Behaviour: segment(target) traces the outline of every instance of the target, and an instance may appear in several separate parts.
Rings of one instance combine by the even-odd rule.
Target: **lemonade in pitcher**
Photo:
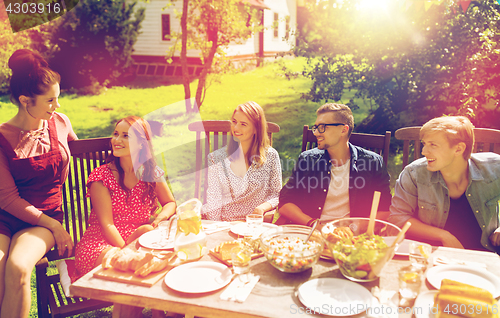
[[[201,257],[207,253],[206,242],[206,235],[202,229],[201,218],[201,212],[202,203],[197,199],[191,199],[179,206],[176,211],[177,217],[177,230],[174,245],[175,250],[180,260],[194,260]]]

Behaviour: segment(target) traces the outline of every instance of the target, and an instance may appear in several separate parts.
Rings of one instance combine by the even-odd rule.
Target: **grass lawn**
[[[256,101],[264,108],[267,120],[279,124],[281,128],[280,132],[273,137],[273,146],[279,153],[283,163],[283,180],[290,174],[294,161],[300,153],[302,136],[302,128],[304,124],[312,125],[316,119],[315,111],[322,104],[305,101],[300,96],[310,88],[310,80],[300,77],[288,81],[281,72],[282,63],[299,72],[304,64],[304,59],[282,60],[248,72],[223,76],[222,82],[213,84],[209,89],[199,114],[186,115],[184,109],[184,95],[182,85],[175,85],[144,88],[133,88],[141,85],[140,80],[132,87],[114,87],[97,96],[78,96],[63,93],[60,98],[60,112],[66,114],[70,119],[74,129],[80,139],[94,137],[111,136],[115,121],[128,115],[137,115],[163,122],[164,136],[154,141],[155,151],[163,153],[170,184],[174,195],[180,203],[194,196],[194,182],[187,172],[186,164],[194,164],[194,147],[188,149],[184,146],[190,144],[194,141],[193,133],[187,131],[187,123],[199,119],[207,120],[211,119],[224,120],[229,119],[235,107],[239,104],[251,100]],[[0,101],[0,122],[5,122],[16,114],[17,107],[10,103],[7,96],[1,96]],[[369,103],[359,102],[360,108],[354,111],[355,122],[359,122],[366,117],[370,108]],[[33,300],[31,317],[36,317],[36,298],[33,281]],[[109,311],[92,314],[96,317],[110,316]],[[394,161],[389,164],[389,171],[395,172]],[[143,86],[156,86],[145,81]],[[343,102],[347,102],[352,95],[348,94]],[[197,87],[192,83],[192,95]]]

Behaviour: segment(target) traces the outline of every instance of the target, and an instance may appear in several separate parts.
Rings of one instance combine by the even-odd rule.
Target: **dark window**
[[[162,40],[165,41],[169,41],[170,39],[170,15],[168,14],[162,14],[161,19],[162,17]]]
[[[274,30],[274,38],[278,38],[279,34],[279,15],[278,13],[274,13],[274,20],[273,24]]]
[[[146,73],[147,65],[139,65],[137,72],[138,75],[144,75]]]
[[[154,75],[156,70],[156,65],[149,65],[147,69],[147,75]]]
[[[169,76],[173,76],[174,75],[175,67],[176,66],[167,66],[167,69],[165,75]]]
[[[156,75],[163,75],[165,70],[165,65],[158,65],[156,71]]]

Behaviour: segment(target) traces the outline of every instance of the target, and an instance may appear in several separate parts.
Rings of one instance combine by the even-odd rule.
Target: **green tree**
[[[90,92],[103,86],[116,83],[119,77],[123,77],[132,62],[131,54],[138,35],[141,23],[145,17],[143,8],[135,9],[135,3],[124,0],[80,0],[80,4],[62,17],[62,25],[55,31],[54,39],[59,48],[51,64],[63,77],[62,85],[65,89],[70,87],[79,88],[90,88]]]
[[[372,113],[357,127],[358,131],[382,132],[388,129],[394,130],[402,126],[421,124],[430,118],[444,114],[457,114],[469,116],[476,126],[500,128],[498,120],[500,113],[500,45],[500,21],[499,7],[496,0],[484,0],[472,3],[466,13],[457,5],[434,5],[428,10],[412,8],[406,10],[400,6],[401,1],[387,0],[387,7],[377,13],[362,6],[366,1],[359,0],[329,1],[308,1],[306,22],[299,32],[300,45],[296,47],[296,53],[310,58],[309,68],[303,73],[312,79],[311,90],[303,97],[315,101],[339,101],[346,90],[355,90],[358,97],[372,100],[375,104]],[[350,106],[356,107],[351,100]]]
[[[231,43],[242,43],[251,37],[252,33],[259,29],[258,19],[259,11],[237,0],[184,0],[183,6],[188,8],[187,14],[179,11],[178,18],[185,22],[180,33],[175,33],[171,36],[175,39],[182,39],[183,34],[187,38],[183,41],[185,45],[181,50],[182,54],[181,59],[183,66],[184,86],[188,85],[189,81],[187,71],[185,53],[187,49],[194,49],[199,50],[203,67],[198,79],[198,83],[195,100],[198,107],[202,106],[206,91],[211,82],[218,80],[223,73],[228,72],[231,68],[231,64],[226,55],[225,51]],[[180,48],[178,42],[172,49],[171,55]],[[185,88],[186,100],[190,99],[190,91]]]
[[[38,52],[48,60],[55,52],[56,48],[51,41],[52,35],[52,30],[58,26],[60,22],[59,19],[22,31],[14,33],[11,28],[8,17],[4,8],[0,3],[0,65],[4,65],[4,67],[0,68],[0,94],[4,94],[8,93],[9,79],[11,75],[11,71],[8,65],[8,61],[13,52],[19,49],[30,49]]]

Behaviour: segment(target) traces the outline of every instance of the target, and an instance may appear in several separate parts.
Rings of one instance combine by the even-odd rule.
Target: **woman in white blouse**
[[[251,101],[237,106],[231,118],[231,138],[228,145],[209,154],[207,202],[202,209],[203,216],[208,219],[222,221],[244,220],[247,214],[263,214],[276,208],[282,183],[281,165],[277,151],[271,147],[267,132],[267,123],[263,109],[255,102]]]

